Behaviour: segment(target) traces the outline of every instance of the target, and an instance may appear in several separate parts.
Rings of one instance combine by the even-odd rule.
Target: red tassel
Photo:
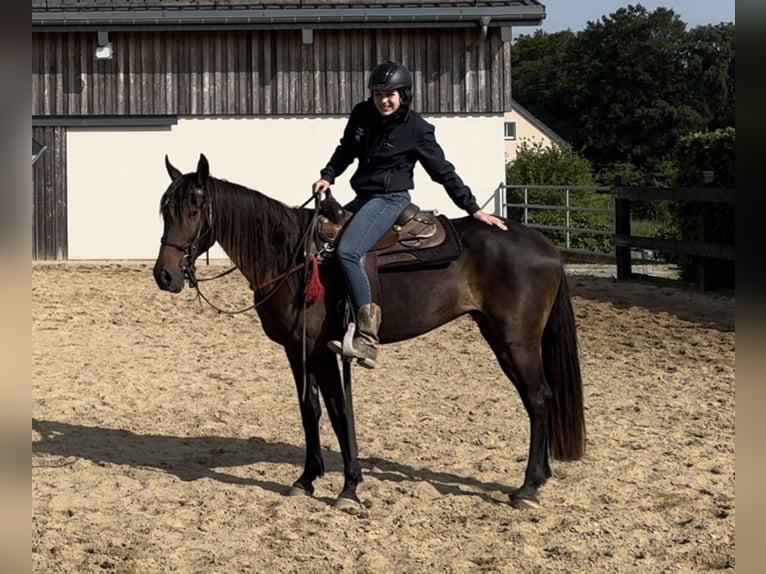
[[[324,297],[324,288],[319,275],[319,262],[317,257],[312,257],[309,261],[310,269],[305,288],[305,296],[306,302],[311,303],[319,300]]]

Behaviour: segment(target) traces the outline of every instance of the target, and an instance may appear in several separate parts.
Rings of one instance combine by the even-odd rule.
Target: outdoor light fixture
[[[43,153],[47,148],[47,146],[43,145],[38,142],[32,137],[32,165],[34,165]]]
[[[95,58],[101,60],[110,60],[113,56],[113,50],[111,42],[109,40],[108,31],[98,31],[98,45],[95,51]]]

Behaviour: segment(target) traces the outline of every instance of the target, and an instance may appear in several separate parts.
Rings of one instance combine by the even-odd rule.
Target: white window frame
[[[517,140],[516,131],[516,121],[509,121],[511,122],[506,121],[504,124],[504,140]],[[509,128],[512,128],[512,135],[509,135]]]

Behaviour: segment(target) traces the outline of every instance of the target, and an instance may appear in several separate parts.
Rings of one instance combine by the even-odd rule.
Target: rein
[[[235,311],[222,309],[210,301],[200,289],[199,282],[220,278],[237,269],[236,265],[212,278],[197,279],[196,275],[195,262],[199,243],[205,234],[212,237],[213,231],[212,201],[208,203],[208,208],[205,218],[208,225],[203,234],[204,221],[200,223],[194,240],[187,248],[168,242],[164,236],[161,239],[161,245],[172,247],[182,253],[180,264],[185,278],[197,293],[197,298],[203,300],[211,307],[221,313],[232,315],[240,314],[257,308],[270,299],[282,286],[292,274],[302,269],[309,270],[309,265],[313,263],[313,271],[318,274],[319,257],[332,248],[324,246],[315,254],[308,256],[307,249],[309,236],[315,229],[319,218],[320,196],[313,194],[298,209],[304,208],[313,199],[315,203],[313,215],[290,257],[289,268],[284,272],[253,288],[254,292],[274,286],[268,293],[248,307]],[[306,368],[307,357],[306,312],[309,298],[304,295],[302,319],[302,347],[303,383],[301,393],[301,400],[305,402],[307,391],[310,385]],[[302,250],[305,260],[300,263],[296,263]],[[304,276],[305,285],[309,285],[307,272]]]
[[[231,315],[239,314],[256,309],[270,299],[282,286],[290,275],[307,267],[313,261],[313,265],[318,265],[318,260],[325,250],[324,246],[317,254],[315,254],[301,263],[296,263],[302,246],[304,251],[304,257],[307,256],[305,249],[308,237],[315,228],[318,217],[319,207],[319,197],[313,194],[298,209],[304,208],[313,199],[315,203],[314,213],[310,222],[300,239],[290,258],[290,268],[282,273],[253,288],[254,293],[276,284],[277,285],[261,298],[248,307],[234,311],[222,309],[209,300],[201,290],[199,286],[199,282],[210,281],[221,278],[236,270],[236,265],[212,277],[204,278],[197,278],[194,262],[199,243],[203,236],[212,233],[212,204],[210,204],[206,218],[208,226],[203,235],[203,222],[201,223],[193,242],[186,248],[166,241],[164,236],[161,240],[161,244],[176,249],[183,254],[181,259],[180,266],[190,286],[196,290],[198,299],[205,301],[208,305],[220,313]]]
[[[199,282],[212,280],[220,278],[236,270],[235,266],[213,277],[199,279],[197,278],[193,267],[189,268],[190,272],[187,276],[190,286],[194,287],[199,298],[203,300],[211,307],[221,313],[232,315],[243,313],[257,308],[268,300],[284,283],[290,275],[300,270],[306,266],[308,262],[303,262],[254,288],[254,292],[260,290],[279,282],[279,284],[262,298],[248,307],[235,311],[231,311],[222,309],[209,300],[199,288]]]

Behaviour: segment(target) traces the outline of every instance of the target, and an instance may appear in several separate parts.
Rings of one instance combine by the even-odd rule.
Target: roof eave
[[[540,26],[545,16],[545,7],[540,6],[518,6],[402,7],[394,8],[378,7],[226,9],[192,10],[176,9],[144,10],[32,11],[32,31],[109,29],[114,30],[200,28],[237,29],[260,28],[296,28],[307,27],[320,28],[439,27],[474,26],[479,25],[494,26]]]
[[[511,111],[514,111],[518,113],[547,136],[551,140],[560,145],[568,145],[567,141],[555,132],[541,120],[520,104],[515,99],[511,98]]]

